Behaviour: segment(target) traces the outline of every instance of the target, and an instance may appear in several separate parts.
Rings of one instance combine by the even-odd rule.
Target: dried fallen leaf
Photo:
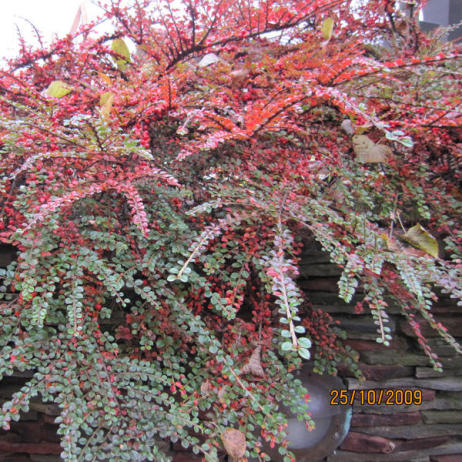
[[[355,130],[352,123],[350,119],[346,119],[342,121],[341,126],[341,127],[347,134],[351,136],[352,135],[355,133]]]
[[[110,115],[112,108],[115,95],[111,92],[105,92],[100,96],[100,100],[101,114],[104,118],[104,119],[108,120],[110,119]]]
[[[439,250],[437,240],[427,231],[418,223],[407,231],[402,237],[402,239],[417,248],[438,259]]]
[[[248,77],[249,73],[249,71],[245,69],[238,69],[233,71],[229,74],[231,78],[232,87],[235,88],[242,86]]]
[[[374,143],[371,139],[364,135],[354,135],[352,138],[353,148],[359,162],[364,163],[373,163],[386,162],[389,156],[391,156],[392,152],[391,148],[387,146],[382,144],[378,144]]]
[[[204,55],[198,64],[199,67],[206,67],[208,66],[216,63],[220,61],[219,60],[218,56],[213,53],[209,53],[205,55]]]
[[[46,91],[48,95],[53,97],[60,98],[67,95],[68,94],[72,91],[72,88],[64,82],[59,80],[54,80],[56,81],[51,82]]]
[[[261,347],[259,344],[252,353],[247,364],[242,368],[241,373],[244,374],[251,374],[257,377],[264,377],[265,375],[263,368],[261,364]]]
[[[221,436],[224,448],[233,461],[234,462],[238,462],[244,456],[246,449],[246,439],[244,434],[240,431],[235,429],[230,428],[225,430]]]
[[[202,395],[205,396],[209,395],[210,391],[211,391],[212,387],[209,381],[206,381],[202,383],[200,389]]]

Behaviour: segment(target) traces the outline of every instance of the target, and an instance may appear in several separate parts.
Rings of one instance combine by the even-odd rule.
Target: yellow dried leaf
[[[233,462],[237,462],[242,459],[245,453],[246,449],[246,438],[244,434],[240,431],[232,428],[227,428],[221,436],[224,448],[233,461]]]
[[[231,83],[233,88],[238,88],[242,86],[248,77],[249,75],[249,71],[244,69],[238,69],[229,73],[229,74],[231,78]]]
[[[401,238],[416,248],[417,248],[438,259],[439,251],[438,244],[437,240],[420,225],[421,224],[417,224],[409,229]]]
[[[374,143],[371,139],[364,135],[355,135],[352,137],[353,147],[354,151],[356,155],[358,161],[362,163],[372,163],[387,162],[388,157],[392,155],[392,151],[390,147],[382,144],[378,144]]]
[[[321,28],[321,33],[324,40],[330,40],[333,30],[334,22],[333,18],[329,17],[323,21]]]
[[[103,82],[109,86],[113,85],[112,84],[112,81],[108,75],[101,72],[98,72],[99,77],[103,80]]]
[[[105,92],[100,96],[100,100],[101,114],[106,120],[109,119],[109,118],[112,108],[115,95],[111,92]]]
[[[53,97],[61,98],[61,97],[65,96],[71,92],[72,88],[68,86],[65,82],[58,80],[51,82],[46,91],[47,94]]]
[[[121,56],[121,58],[114,58],[116,63],[119,70],[122,71],[126,68],[127,64],[131,62],[130,52],[124,40],[122,39],[115,39],[112,43],[111,47],[114,52]]]

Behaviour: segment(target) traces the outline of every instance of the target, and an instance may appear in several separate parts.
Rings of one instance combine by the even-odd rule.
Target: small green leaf
[[[390,140],[398,142],[403,145],[410,148],[413,147],[413,141],[411,137],[407,136],[406,137],[404,132],[400,130],[396,130],[391,132],[387,130],[385,132],[385,137]]]
[[[124,58],[114,58],[115,61],[119,70],[122,71],[126,69],[127,64],[131,62],[130,52],[124,40],[122,39],[115,39],[112,43],[111,47],[113,51],[119,55]]]
[[[290,342],[285,342],[281,344],[281,349],[284,351],[288,351],[292,349],[292,343]]]
[[[408,137],[407,137],[397,140],[399,143],[409,148],[412,148],[414,144],[412,138]]]
[[[289,331],[284,329],[284,330],[281,331],[281,335],[286,338],[290,338],[291,335]]]
[[[303,337],[299,338],[298,337],[298,342],[301,347],[309,349],[312,345],[312,341],[307,338]]]
[[[131,61],[130,53],[128,48],[124,40],[122,39],[115,39],[112,43],[111,47],[113,51],[124,57],[127,62]]]
[[[305,333],[305,330],[304,326],[300,325],[299,325],[295,327],[295,332],[298,333],[302,334]]]
[[[298,351],[299,355],[303,358],[307,360],[309,360],[311,356],[311,355],[308,349],[304,348],[300,348]]]
[[[178,277],[174,274],[170,274],[167,278],[167,281],[171,282],[176,280],[177,278]]]
[[[399,130],[392,131],[394,132],[386,131],[385,134],[386,138],[390,140],[397,140],[398,137],[405,135],[405,134],[403,131]]]
[[[47,94],[53,97],[60,98],[69,94],[72,90],[65,82],[58,80],[51,82],[46,91]]]
[[[334,22],[333,18],[329,17],[323,21],[321,28],[321,33],[324,40],[330,40],[333,30]]]

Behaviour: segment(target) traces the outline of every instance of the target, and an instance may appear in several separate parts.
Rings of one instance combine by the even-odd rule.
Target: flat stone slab
[[[426,424],[450,423],[453,424],[462,424],[462,413],[458,410],[435,411],[423,411],[422,414],[423,422]]]
[[[443,368],[450,369],[457,369],[462,371],[462,355],[458,355],[454,357],[445,357],[439,358],[440,362],[443,364]]]
[[[395,426],[359,427],[355,428],[355,431],[368,434],[376,435],[380,435],[385,438],[390,439],[414,439],[434,437],[439,436],[462,436],[462,424],[421,424],[411,426],[407,425],[401,426]]]
[[[337,315],[333,319],[340,321],[340,328],[344,329],[348,331],[348,336],[354,331],[365,333],[371,333],[377,338],[377,327],[374,323],[372,317],[369,315],[358,315],[354,317],[349,317]],[[396,325],[394,319],[389,319],[389,322],[386,323],[386,326],[390,328],[390,333],[394,333],[396,329]]]
[[[430,367],[416,367],[415,370],[415,377],[420,379],[423,378],[429,378],[442,377],[445,375],[444,372],[439,372]]]
[[[0,398],[4,398],[5,400],[9,400],[13,394],[21,389],[21,385],[9,384],[5,384],[7,385],[2,384],[0,388]]]
[[[435,436],[437,437],[420,438],[416,439],[404,440],[397,440],[397,447],[396,452],[401,451],[419,450],[420,451],[424,449],[437,447],[449,441],[451,436]]]
[[[346,450],[361,453],[391,453],[396,448],[396,444],[392,440],[375,435],[370,435],[354,431],[350,431],[341,446],[342,450]]]
[[[322,291],[311,291],[307,294],[309,299],[315,306],[320,305],[319,308],[323,308],[324,304],[325,305],[344,307],[348,307],[353,308],[354,304],[358,301],[360,301],[362,297],[354,296],[350,304],[348,304],[342,299],[338,296],[338,292],[335,293],[321,290]],[[299,281],[300,287],[303,287],[304,281]]]
[[[401,389],[408,388],[417,388],[415,389],[427,388],[435,390],[452,391],[462,391],[462,380],[458,377],[445,377],[441,378],[422,379],[408,378],[393,379],[381,382],[368,381],[362,382],[356,379],[351,378],[347,378],[348,387],[350,390],[357,389],[374,389],[397,388]]]
[[[31,455],[30,458],[32,462],[62,462],[62,460],[59,456],[47,455]]]
[[[37,443],[13,443],[2,441],[0,441],[0,453],[16,453],[39,454],[48,454],[59,455],[62,451],[60,444],[56,443],[45,442]]]
[[[351,340],[351,339],[344,342],[349,345],[355,350],[361,353],[361,355],[363,351],[382,351],[385,347],[375,341],[365,340]],[[385,348],[395,350],[399,349],[401,351],[408,350],[409,346],[407,342],[403,337],[394,336],[390,342],[390,346]]]
[[[434,353],[441,357],[457,357],[458,355],[454,348],[441,338],[428,338],[427,341],[428,344]],[[414,339],[414,344],[418,349],[423,351],[422,346],[418,343],[416,339]],[[462,339],[458,338],[460,339],[456,339],[457,343],[462,343]]]
[[[342,269],[333,264],[327,263],[327,264],[311,262],[307,259],[302,261],[299,269],[300,273],[300,278],[315,277],[325,277],[340,276],[342,273]]]
[[[61,414],[61,410],[57,404],[50,403],[34,402],[32,401],[30,404],[30,409],[50,416],[57,416]]]
[[[370,365],[359,363],[359,367],[367,380],[377,381],[381,381],[389,379],[412,376],[414,372],[413,368],[409,366],[391,365]]]
[[[390,426],[411,425],[420,424],[422,421],[422,417],[420,412],[414,411],[416,412],[409,412],[389,414],[371,414],[353,413],[351,423],[351,427],[362,427],[367,426],[371,427],[378,426]]]
[[[445,316],[437,316],[437,321],[441,322],[448,330],[451,335],[455,337],[462,337],[462,316]],[[434,329],[425,321],[420,317],[416,317],[417,322],[420,322],[421,332],[424,337],[440,337],[439,333]],[[401,320],[399,325],[402,332],[406,335],[412,337],[416,337],[416,335],[406,320]]]
[[[442,455],[462,454],[462,442],[450,442],[434,448],[413,450],[411,451],[400,451],[395,453],[379,455],[380,454],[362,454],[346,451],[336,450],[335,453],[327,457],[327,462],[405,462],[415,462],[424,460],[425,456],[429,460],[430,456]]]
[[[361,360],[368,364],[375,365],[389,365],[412,366],[429,366],[430,364],[428,357],[423,354],[413,353],[400,350],[395,350],[384,348],[380,350],[372,351],[366,351],[361,353]]]
[[[337,294],[339,289],[337,282],[338,282],[338,278],[336,277],[334,278],[314,278],[302,279],[298,281],[299,287],[304,290],[309,291],[314,291],[318,292],[321,291],[326,292],[333,293]]]

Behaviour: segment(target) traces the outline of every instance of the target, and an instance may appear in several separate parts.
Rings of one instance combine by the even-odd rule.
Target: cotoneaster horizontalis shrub
[[[315,311],[296,283],[303,236],[312,236],[342,269],[338,295],[348,302],[356,293],[358,311],[369,312],[377,327],[377,341],[387,345],[390,339],[387,310],[389,302],[399,305],[436,369],[442,367],[421,334],[420,322],[427,322],[460,352],[460,347],[431,313],[437,287],[457,298],[461,297],[460,86],[460,48],[428,37],[416,25],[419,4],[402,10],[395,1],[370,0],[355,8],[350,1],[330,0],[297,1],[185,0],[180,3],[114,0],[101,6],[114,27],[113,34],[96,34],[93,23],[83,26],[77,33],[36,50],[24,44],[21,54],[4,65],[0,79],[1,205],[0,240],[18,248],[18,259],[2,272],[4,297],[0,325],[0,372],[5,376],[16,370],[33,370],[34,376],[2,406],[1,423],[6,430],[35,395],[58,404],[63,460],[165,460],[156,443],[164,438],[177,441],[213,462],[223,450],[235,460],[251,457],[266,459],[264,444],[277,445],[289,461],[284,404],[312,424],[300,400],[306,391],[290,372],[311,356],[318,372],[336,373],[337,364],[345,364],[358,374],[355,353],[342,344],[342,335],[327,314]]]

